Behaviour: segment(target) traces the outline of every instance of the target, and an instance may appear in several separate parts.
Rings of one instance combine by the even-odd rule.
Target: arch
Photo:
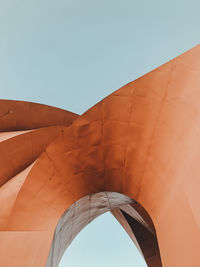
[[[147,222],[146,222],[140,214],[142,212],[148,216],[142,207],[137,203],[131,199],[121,194],[114,192],[102,192],[82,197],[68,208],[64,213],[59,220],[54,233],[54,237],[51,246],[47,261],[47,267],[57,267],[65,251],[70,244],[79,232],[92,221],[97,217],[108,211],[112,213],[125,230],[147,262],[148,266],[152,266],[161,267],[162,265],[159,252],[155,230],[152,222],[149,216]],[[140,207],[140,213],[135,209]]]
[[[199,194],[198,189],[200,184],[199,153],[200,95],[199,87],[200,81],[200,45],[189,51],[136,80],[124,86],[97,104],[81,116],[74,117],[69,114],[69,123],[50,127],[56,127],[56,133],[51,129],[52,136],[48,135],[49,125],[43,136],[38,130],[34,130],[39,136],[32,147],[30,132],[2,141],[2,152],[8,151],[7,157],[1,159],[0,163],[3,169],[4,184],[1,188],[0,197],[6,205],[5,190],[9,191],[12,202],[7,215],[3,215],[0,236],[0,255],[2,263],[6,266],[35,267],[45,266],[56,226],[63,213],[74,203],[85,196],[103,192],[115,192],[125,195],[139,203],[148,212],[141,215],[143,219],[149,214],[153,221],[156,231],[163,267],[190,267],[192,258],[193,267],[199,267],[199,261],[198,252],[200,244],[199,231]],[[19,183],[17,194],[12,179],[18,181],[21,171],[34,162],[28,173],[23,173],[23,182]],[[138,227],[127,214],[122,212],[123,217],[130,222],[133,228]],[[14,160],[13,172],[8,174],[9,166],[9,159]],[[27,147],[22,154],[18,149],[22,144]],[[138,241],[142,234],[138,229]],[[9,113],[5,118],[13,115]],[[33,147],[36,151],[32,154]]]

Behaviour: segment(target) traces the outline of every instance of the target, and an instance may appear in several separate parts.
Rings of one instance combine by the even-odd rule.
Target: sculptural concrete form
[[[63,252],[77,233],[95,217],[109,210],[118,219],[142,254],[150,267],[189,267],[199,267],[200,227],[200,169],[199,165],[200,151],[199,147],[200,119],[200,45],[196,47],[116,91],[80,116],[63,110],[38,104],[17,101],[1,100],[0,105],[0,206],[0,253],[1,265],[7,267],[40,267],[45,266],[56,267]]]

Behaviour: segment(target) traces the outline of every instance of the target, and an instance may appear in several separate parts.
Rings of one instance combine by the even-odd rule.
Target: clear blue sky
[[[15,99],[44,103],[62,108],[81,114],[104,97],[120,87],[192,47],[200,42],[200,0],[141,0],[137,1],[133,0],[43,0],[0,0],[0,98]],[[79,267],[101,266],[108,267],[127,267],[131,261],[133,267],[144,267],[145,265],[137,261],[129,240],[118,225],[108,213],[99,218],[82,232],[73,243],[66,254],[60,266]],[[102,242],[102,233],[105,233],[106,240]],[[117,262],[112,262],[115,254]],[[123,256],[119,251],[124,251]],[[100,264],[94,263],[95,259]],[[112,243],[115,249],[111,249]]]

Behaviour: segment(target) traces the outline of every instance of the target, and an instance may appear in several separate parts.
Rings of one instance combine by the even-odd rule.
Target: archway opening
[[[155,228],[150,217],[143,207],[140,204],[126,196],[115,192],[100,192],[83,197],[70,206],[61,217],[56,227],[47,263],[47,267],[57,267],[65,251],[79,232],[97,217],[108,211],[114,216],[125,230],[145,260],[149,267],[160,267],[162,266]]]
[[[59,264],[59,267],[68,267],[66,266],[75,267],[103,267],[101,266],[108,267],[114,266],[117,267],[135,267],[147,267],[147,266],[143,257],[125,231],[114,217],[110,212],[106,212],[98,217],[88,225],[79,233],[65,252]]]

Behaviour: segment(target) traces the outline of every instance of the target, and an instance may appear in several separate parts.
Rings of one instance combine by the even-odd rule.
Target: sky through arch
[[[120,267],[124,266],[147,267],[147,265],[132,241],[128,235],[122,227],[109,211],[107,212],[97,218],[84,228],[77,236],[72,243],[68,248],[60,262],[59,267],[63,267],[67,266],[74,267],[103,267],[112,267],[110,266]]]

